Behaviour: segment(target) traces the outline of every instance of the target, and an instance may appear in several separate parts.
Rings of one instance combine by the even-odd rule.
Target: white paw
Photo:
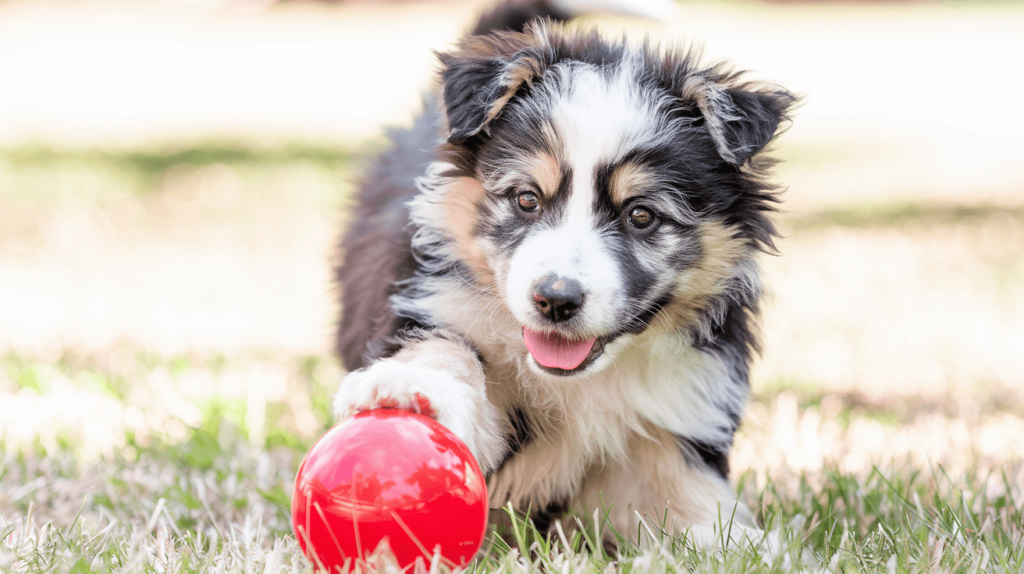
[[[484,410],[488,404],[483,390],[467,383],[454,374],[445,370],[385,358],[367,368],[348,374],[343,380],[334,401],[334,415],[338,421],[359,412],[379,408],[401,408],[432,417],[459,437],[470,449],[482,466],[487,464],[492,446],[487,427],[497,427],[485,419],[492,419]]]

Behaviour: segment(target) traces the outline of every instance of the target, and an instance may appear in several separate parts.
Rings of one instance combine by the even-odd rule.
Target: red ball
[[[397,408],[361,412],[330,429],[312,448],[298,469],[292,501],[292,526],[302,549],[313,564],[335,571],[335,566],[343,566],[347,558],[366,559],[386,537],[401,567],[409,566],[420,556],[428,566],[437,547],[451,566],[468,564],[482,544],[487,524],[488,506],[486,484],[478,465],[468,448],[449,430],[430,418]]]

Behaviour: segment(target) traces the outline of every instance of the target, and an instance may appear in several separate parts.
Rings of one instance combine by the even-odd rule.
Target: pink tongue
[[[524,342],[528,350],[537,362],[545,367],[567,370],[575,369],[584,361],[591,351],[597,338],[575,341],[566,339],[556,333],[546,333],[524,328],[523,332]]]

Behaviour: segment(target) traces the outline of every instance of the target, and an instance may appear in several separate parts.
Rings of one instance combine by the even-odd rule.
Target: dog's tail
[[[522,32],[529,22],[538,18],[547,18],[557,21],[566,21],[577,15],[598,12],[618,14],[656,20],[664,20],[676,10],[673,0],[503,0],[500,4],[482,15],[470,34],[481,35],[497,31],[511,31]]]

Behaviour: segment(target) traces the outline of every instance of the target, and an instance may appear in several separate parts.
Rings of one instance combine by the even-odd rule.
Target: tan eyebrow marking
[[[557,194],[558,188],[561,181],[561,169],[558,160],[549,154],[545,153],[540,153],[534,159],[534,164],[530,172],[533,177],[539,186],[541,194],[547,198],[552,198]]]
[[[620,204],[632,197],[652,188],[656,183],[656,179],[650,170],[635,163],[629,162],[616,168],[609,179],[609,194],[615,203]]]

